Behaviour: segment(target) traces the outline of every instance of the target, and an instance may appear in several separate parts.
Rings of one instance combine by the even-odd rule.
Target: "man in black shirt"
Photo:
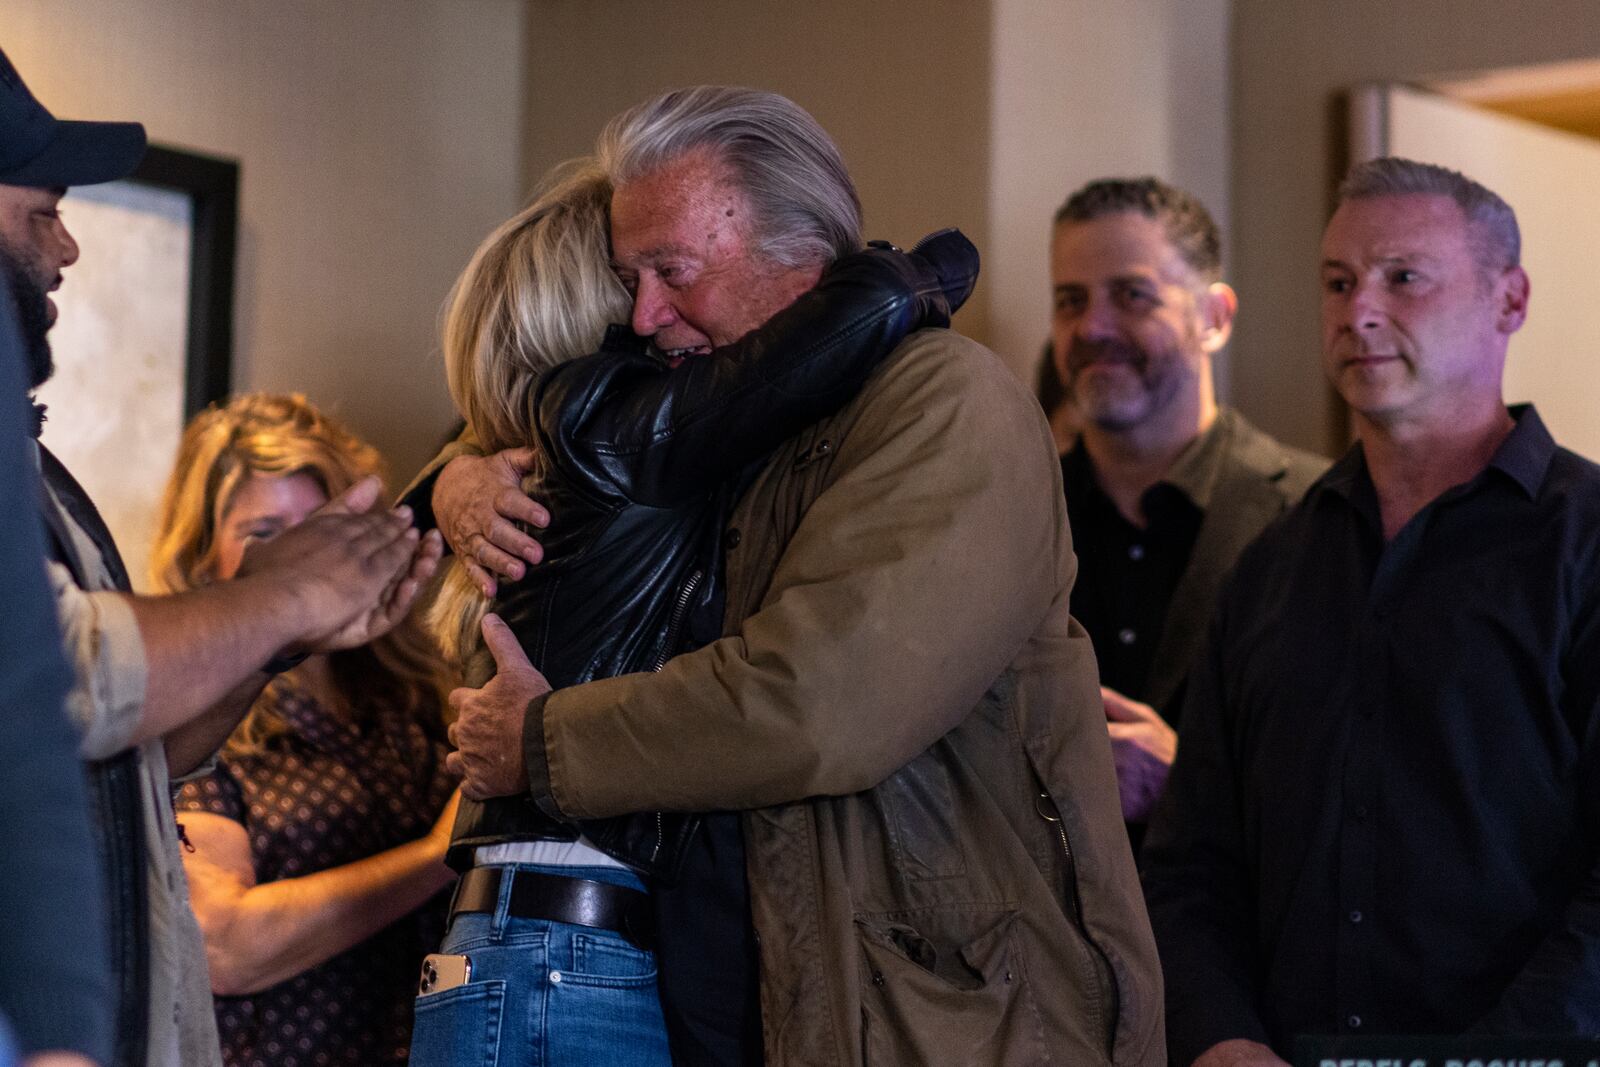
[[[1244,546],[1298,498],[1327,465],[1322,458],[1287,448],[1253,428],[1236,412],[1218,409],[1211,359],[1227,342],[1238,300],[1222,280],[1218,229],[1203,205],[1184,191],[1148,177],[1095,181],[1074,193],[1057,213],[1050,257],[1054,300],[1051,351],[1059,375],[1083,425],[1081,436],[1062,459],[1063,480],[1080,572],[1071,595],[1071,611],[1090,633],[1097,655],[1125,817],[1136,847],[1176,750],[1176,711],[1221,582]]]
[[[1291,512],[1245,552],[1221,599],[1206,654],[1191,678],[1181,753],[1145,844],[1146,891],[1164,962],[1172,1063],[1275,1065],[1298,1033],[1600,1033],[1600,791],[1596,777],[1600,745],[1600,469],[1555,445],[1532,408],[1505,408],[1500,385],[1509,338],[1525,321],[1529,287],[1512,210],[1485,188],[1443,168],[1385,158],[1352,171],[1322,242],[1323,344],[1326,371],[1353,411],[1358,442]]]

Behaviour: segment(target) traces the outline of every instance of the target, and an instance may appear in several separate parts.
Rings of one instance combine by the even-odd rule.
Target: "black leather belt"
[[[622,935],[638,948],[652,952],[655,942],[655,918],[649,895],[633,889],[597,881],[502,867],[473,867],[461,877],[450,907],[450,915],[471,912],[494,912],[498,906],[503,877],[513,878],[508,913],[514,917],[542,919],[613,931]]]

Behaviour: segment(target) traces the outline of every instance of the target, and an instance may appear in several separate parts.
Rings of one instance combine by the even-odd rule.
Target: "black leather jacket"
[[[549,509],[553,522],[541,535],[545,560],[519,582],[503,585],[493,608],[516,634],[530,659],[556,688],[629,672],[660,669],[668,658],[691,647],[687,626],[697,612],[720,633],[720,568],[725,518],[738,496],[739,475],[763,460],[780,442],[851,400],[881,358],[916,328],[943,326],[976,284],[978,253],[962,235],[948,230],[925,241],[912,256],[878,247],[844,257],[827,271],[818,286],[737,343],[672,369],[626,328],[612,326],[599,353],[557,367],[539,380],[532,398],[541,467],[526,488]],[[472,847],[514,840],[588,838],[596,847],[641,872],[671,881],[700,820],[693,814],[645,813],[573,824],[555,822],[525,794],[478,803],[463,800],[454,829],[450,860],[458,868],[470,867]]]

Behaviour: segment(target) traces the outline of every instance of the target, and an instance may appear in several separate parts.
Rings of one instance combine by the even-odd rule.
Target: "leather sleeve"
[[[852,410],[858,417],[839,440],[827,482],[784,547],[749,527],[739,550],[782,552],[771,584],[738,633],[670,661],[661,673],[627,675],[554,692],[540,710],[552,793],[561,811],[578,818],[654,809],[697,811],[756,808],[821,794],[842,795],[875,786],[967,717],[1070,585],[1073,564],[1054,448],[1039,406],[993,355],[957,336],[932,330],[911,338]],[[781,476],[782,453],[761,478]]]
[[[673,369],[639,350],[631,354],[604,352],[563,365],[545,375],[534,393],[540,447],[573,484],[648,506],[666,506],[724,481],[806,426],[849,402],[882,358],[915,329],[948,324],[949,306],[940,279],[920,257],[871,248],[838,260],[818,285],[742,340]]]

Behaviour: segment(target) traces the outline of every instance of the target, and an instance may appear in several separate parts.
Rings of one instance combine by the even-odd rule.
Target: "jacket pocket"
[[[938,1064],[953,1067],[999,1067],[1052,1064],[1045,1044],[1043,1026],[1030,989],[1020,943],[1012,936],[1017,914],[1014,910],[930,909],[893,915],[855,918],[861,951],[863,1062],[870,1067],[910,1064]]]

